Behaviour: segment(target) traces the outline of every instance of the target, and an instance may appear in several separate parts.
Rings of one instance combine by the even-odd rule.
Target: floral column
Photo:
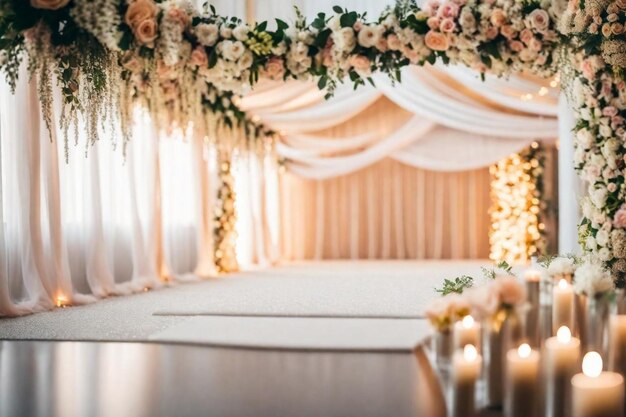
[[[218,153],[219,163],[217,200],[215,205],[214,228],[214,259],[217,271],[221,273],[236,272],[239,268],[236,255],[236,239],[237,235],[235,230],[236,218],[234,180],[231,169],[231,153],[224,149],[219,149]]]

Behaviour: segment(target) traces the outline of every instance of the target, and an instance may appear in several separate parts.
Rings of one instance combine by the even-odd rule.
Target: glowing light
[[[462,326],[467,329],[471,328],[474,324],[474,320],[472,316],[470,315],[466,315],[462,320]]]
[[[478,353],[476,347],[470,344],[464,346],[463,353],[464,359],[469,362],[472,362],[476,360],[478,356]]]
[[[545,226],[541,221],[542,205],[542,199],[540,182],[543,174],[542,159],[542,150],[539,142],[533,142],[530,147],[518,154],[513,154],[490,167],[492,205],[490,209],[491,222],[490,241],[490,257],[494,262],[505,261],[511,264],[527,264],[531,257],[542,251],[545,245],[543,234]]]
[[[603,363],[602,359],[599,353],[593,351],[588,353],[583,357],[582,369],[584,374],[589,377],[596,378],[602,373]]]
[[[62,295],[58,295],[56,299],[56,306],[59,307],[63,307],[67,306],[68,301],[67,297],[61,294]]]
[[[529,358],[532,352],[532,350],[530,346],[526,343],[523,344],[518,347],[518,354],[520,358],[524,359]]]
[[[546,96],[548,94],[549,90],[545,87],[541,87],[538,92],[539,96]]]
[[[569,285],[569,283],[564,279],[560,279],[558,283],[558,287],[562,289],[566,289]]]
[[[570,329],[566,326],[561,326],[557,331],[557,341],[562,344],[566,344],[570,342],[571,340],[571,333]]]

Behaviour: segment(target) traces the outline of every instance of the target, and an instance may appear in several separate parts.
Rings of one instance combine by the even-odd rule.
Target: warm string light
[[[238,265],[235,248],[236,242],[236,232],[235,228],[236,222],[234,179],[231,169],[230,153],[225,150],[220,150],[219,170],[218,175],[219,185],[215,210],[214,225],[214,260],[217,271],[223,273],[238,271]]]
[[[490,243],[491,249],[490,258],[495,261],[506,261],[510,264],[526,264],[532,256],[542,252],[544,245],[543,231],[546,227],[541,221],[542,199],[543,153],[540,144],[535,141],[529,148],[517,154],[513,154],[490,167],[490,172],[492,177],[491,186],[492,206],[490,210],[491,222]]]

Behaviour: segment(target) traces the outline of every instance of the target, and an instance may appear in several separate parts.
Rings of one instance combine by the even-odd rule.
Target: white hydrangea
[[[558,257],[551,261],[547,271],[550,276],[563,275],[573,274],[576,270],[574,260],[570,258],[566,257]]]
[[[591,297],[611,291],[614,287],[614,283],[609,272],[600,263],[588,261],[578,267],[575,273],[574,290],[579,294],[584,294]]]

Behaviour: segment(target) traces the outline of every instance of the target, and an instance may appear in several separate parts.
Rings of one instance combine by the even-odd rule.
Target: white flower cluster
[[[602,294],[604,294],[614,289],[614,283],[610,273],[601,263],[588,260],[576,269],[574,280],[574,290],[579,294],[583,294],[592,297]]]
[[[557,257],[551,261],[547,269],[547,273],[551,278],[560,277],[567,275],[571,276],[575,273],[576,267],[574,259],[567,257]]]
[[[102,45],[113,51],[119,50],[118,44],[122,36],[119,26],[121,25],[122,21],[119,11],[119,0],[74,0],[74,6],[70,12],[71,16],[79,27],[85,30],[95,37]]]

